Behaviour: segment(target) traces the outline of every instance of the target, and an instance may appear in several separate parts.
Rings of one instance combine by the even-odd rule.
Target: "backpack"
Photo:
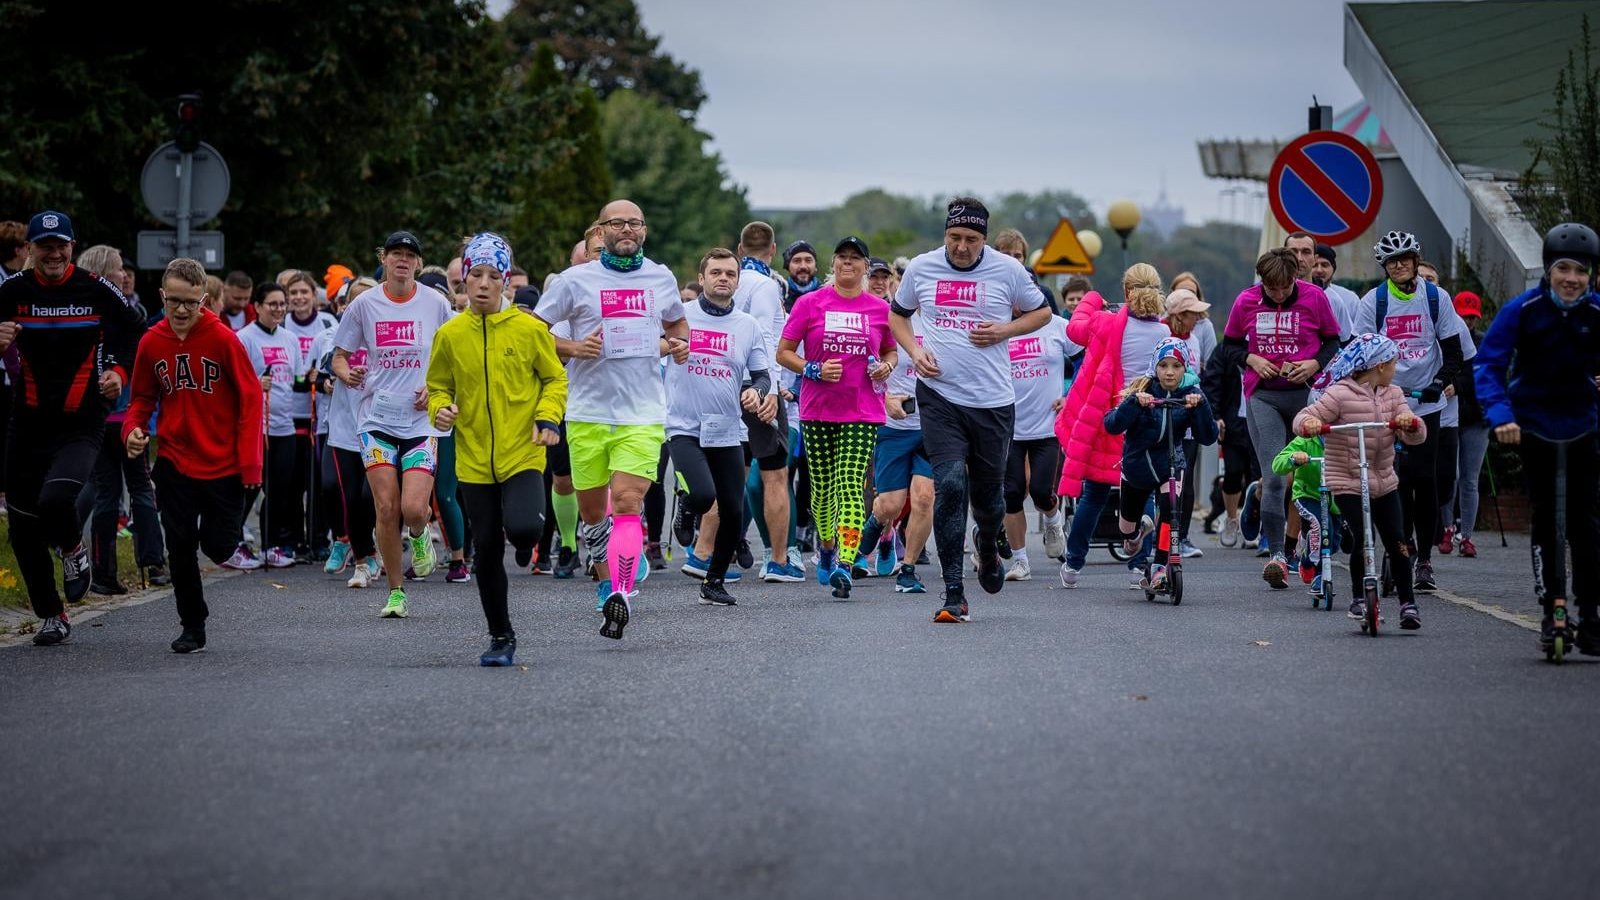
[[[1386,277],[1376,288],[1375,325],[1377,333],[1387,336],[1385,327],[1389,302],[1388,286],[1389,281]],[[1425,288],[1425,292],[1430,318],[1436,342],[1438,337],[1439,295],[1437,287],[1434,283],[1419,278]]]

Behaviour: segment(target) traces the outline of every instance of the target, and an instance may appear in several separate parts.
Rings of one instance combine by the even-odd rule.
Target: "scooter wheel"
[[[1171,568],[1168,573],[1169,588],[1171,596],[1171,605],[1176,606],[1181,604],[1183,596],[1183,577],[1181,568]]]
[[[1559,635],[1554,638],[1551,651],[1547,658],[1556,665],[1560,665],[1564,662],[1565,645],[1566,641],[1564,636]]]

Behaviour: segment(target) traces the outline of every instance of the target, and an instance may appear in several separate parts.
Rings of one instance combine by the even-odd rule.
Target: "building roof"
[[[1590,0],[1486,0],[1479,2],[1350,3],[1349,8],[1413,106],[1455,164],[1520,175],[1532,160],[1525,140],[1538,135],[1553,103],[1553,89],[1570,51],[1580,42],[1582,14],[1600,12],[1600,5]]]

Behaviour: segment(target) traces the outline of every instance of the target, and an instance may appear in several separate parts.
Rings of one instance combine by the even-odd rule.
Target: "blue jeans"
[[[1084,567],[1087,554],[1096,525],[1107,502],[1112,485],[1085,479],[1082,492],[1077,501],[1067,540],[1066,563],[1070,569],[1080,570]],[[1153,536],[1147,537],[1138,554],[1127,562],[1129,570],[1142,569],[1153,546]],[[1147,515],[1153,511],[1153,500],[1147,504]]]

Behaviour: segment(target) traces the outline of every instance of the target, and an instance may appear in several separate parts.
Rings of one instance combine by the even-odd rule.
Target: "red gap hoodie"
[[[245,485],[261,483],[263,447],[262,391],[249,357],[234,332],[212,312],[202,309],[200,317],[186,338],[179,339],[165,318],[148,330],[139,343],[133,369],[130,404],[122,431],[123,442],[136,425],[146,422],[160,403],[158,457],[169,461],[182,475],[202,481],[237,475]]]

